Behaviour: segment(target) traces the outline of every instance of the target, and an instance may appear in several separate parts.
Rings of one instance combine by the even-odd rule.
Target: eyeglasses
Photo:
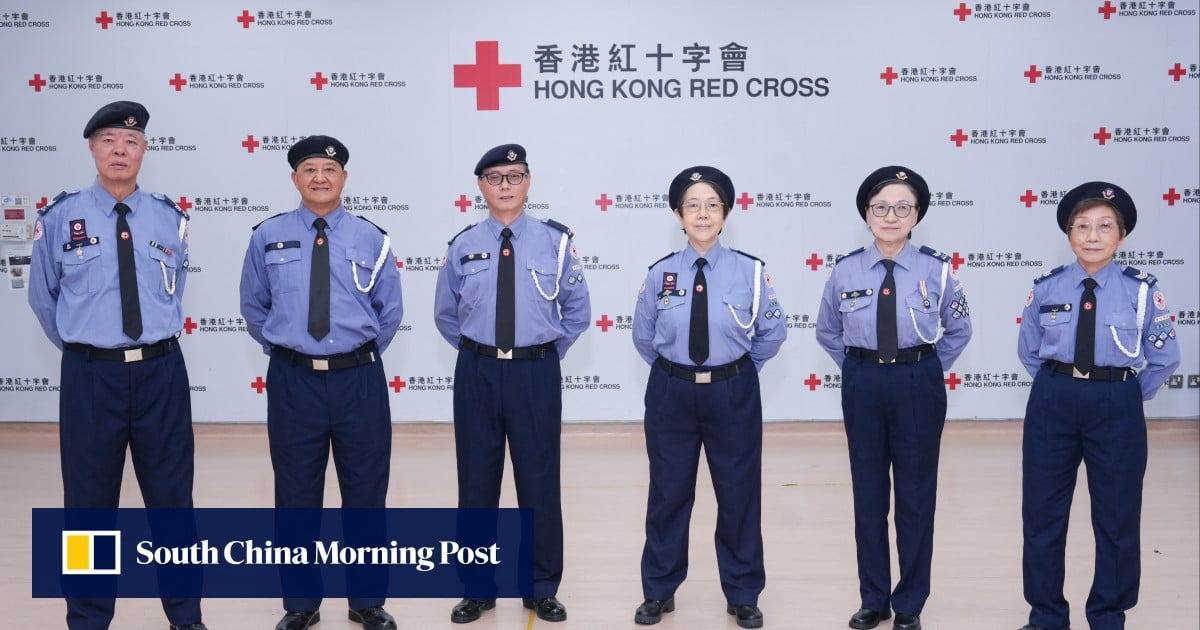
[[[917,206],[906,202],[901,202],[894,205],[890,205],[883,203],[870,204],[869,208],[874,216],[881,218],[886,217],[890,211],[894,213],[896,217],[902,219],[908,217]]]
[[[718,201],[712,200],[702,203],[696,199],[683,204],[683,210],[690,214],[697,214],[703,206],[707,213],[714,214],[723,210],[724,204]]]
[[[507,174],[498,172],[490,172],[480,177],[493,186],[499,186],[505,179],[511,186],[516,186],[521,184],[527,176],[527,172],[520,172],[514,171]]]
[[[1109,235],[1117,231],[1118,227],[1116,222],[1111,220],[1103,220],[1094,226],[1101,235]],[[1093,230],[1093,224],[1089,222],[1078,222],[1071,226],[1072,233],[1078,236],[1086,236]]]

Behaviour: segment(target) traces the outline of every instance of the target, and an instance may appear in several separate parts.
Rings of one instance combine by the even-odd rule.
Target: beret
[[[480,176],[483,170],[492,166],[508,164],[524,164],[528,166],[526,158],[526,150],[520,144],[504,144],[495,147],[485,152],[476,165],[474,171],[475,176]]]
[[[334,160],[344,167],[349,159],[348,149],[338,140],[330,136],[320,135],[314,135],[305,138],[295,143],[288,151],[287,158],[293,170],[297,169],[300,163],[309,158],[318,157]]]
[[[84,127],[83,138],[90,138],[96,130],[104,128],[113,128],[130,129],[144,132],[149,118],[149,114],[145,107],[139,103],[130,101],[117,101],[101,107],[91,118]]]
[[[902,183],[907,184],[913,188],[916,194],[918,207],[917,222],[921,221],[927,212],[930,201],[930,194],[928,186],[923,177],[911,169],[903,166],[887,166],[878,169],[867,176],[860,186],[856,198],[858,211],[862,219],[866,220],[866,210],[872,191],[884,184],[893,183]]]
[[[1061,230],[1065,233],[1070,232],[1067,223],[1073,210],[1082,202],[1090,200],[1099,200],[1113,207],[1121,216],[1125,227],[1126,235],[1132,232],[1137,220],[1137,213],[1135,205],[1130,195],[1122,188],[1114,184],[1101,181],[1092,181],[1080,185],[1074,188],[1061,198],[1057,208],[1057,219]]]
[[[670,208],[674,210],[680,208],[682,199],[685,193],[693,184],[703,182],[709,183],[716,190],[727,210],[731,208],[735,194],[731,179],[724,173],[718,169],[708,166],[695,166],[683,170],[673,179],[669,187],[668,198]]]

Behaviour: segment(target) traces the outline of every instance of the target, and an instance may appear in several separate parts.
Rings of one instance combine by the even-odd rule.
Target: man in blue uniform
[[[561,386],[560,359],[590,324],[590,297],[568,228],[551,220],[538,221],[524,212],[532,177],[523,146],[508,143],[486,151],[475,167],[478,186],[490,210],[488,218],[461,231],[450,242],[436,285],[434,320],[440,333],[458,352],[455,374],[454,415],[460,508],[496,508],[499,504],[506,438],[510,448],[519,506],[532,509],[534,517],[533,598],[523,603],[545,621],[566,620],[566,609],[556,597],[563,570],[563,543],[560,483]],[[469,623],[496,604],[494,599],[470,592],[451,612],[452,622]]]
[[[340,200],[347,176],[348,148],[334,137],[315,135],[297,142],[287,153],[293,181],[301,197],[300,208],[270,218],[255,227],[246,253],[241,280],[241,311],[250,334],[270,356],[267,379],[269,437],[277,508],[322,508],[328,455],[332,448],[344,508],[384,508],[388,488],[392,430],[387,386],[381,358],[399,328],[403,313],[400,279],[387,234],[368,220],[348,214]],[[348,571],[350,619],[363,625],[365,630],[394,630],[396,622],[384,609],[379,572],[360,568]],[[304,630],[319,621],[320,597],[284,597],[285,614],[275,630]],[[365,587],[370,594],[357,597],[354,585]]]
[[[1025,597],[1031,608],[1027,630],[1057,630],[1069,627],[1069,605],[1063,594],[1068,519],[1080,462],[1086,465],[1096,551],[1094,580],[1085,608],[1091,630],[1113,630],[1125,627],[1125,611],[1136,605],[1140,581],[1140,523],[1143,480],[1147,462],[1147,432],[1142,401],[1151,400],[1180,363],[1180,351],[1165,298],[1153,275],[1117,264],[1113,257],[1135,225],[1138,216],[1132,198],[1117,185],[1098,181],[1080,185],[1063,196],[1056,215],[1078,261],[1056,268],[1036,279],[1023,312],[1018,341],[1018,356],[1034,379],[1028,402],[1023,434],[1023,572]]]
[[[83,131],[98,172],[92,187],[60,195],[40,213],[35,232],[28,300],[48,339],[63,351],[60,393],[60,443],[65,508],[114,508],[118,505],[126,448],[130,450],[145,505],[149,508],[192,508],[194,445],[188,376],[177,338],[183,323],[182,304],[188,260],[187,218],[169,196],[143,191],[136,182],[147,146],[144,132],[150,115],[140,103],[119,101],[100,107]],[[114,610],[114,599],[68,598],[67,626],[72,630],[108,629]],[[171,630],[204,630],[199,599],[162,599]]]

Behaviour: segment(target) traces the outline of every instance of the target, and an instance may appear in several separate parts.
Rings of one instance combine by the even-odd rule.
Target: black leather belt
[[[1053,360],[1049,360],[1044,363],[1055,372],[1079,379],[1110,382],[1122,382],[1136,375],[1135,371],[1131,368],[1125,367],[1094,367],[1090,373],[1085,374],[1077,370],[1074,365]]]
[[[534,346],[513,348],[506,352],[495,347],[481,344],[466,337],[461,337],[459,347],[466,350],[485,356],[500,359],[539,359],[548,356],[555,348],[554,342],[549,342]]]
[[[272,345],[272,353],[287,359],[294,364],[316,371],[326,371],[344,369],[373,363],[378,360],[376,342],[372,340],[350,352],[325,356],[313,356],[304,354],[285,347]]]
[[[899,349],[896,358],[891,361],[883,361],[879,356],[877,351],[873,350],[855,347],[845,347],[845,355],[865,359],[872,362],[876,362],[885,364],[896,363],[915,363],[935,353],[935,347],[931,344],[923,344],[923,345]]]
[[[730,378],[742,371],[751,361],[750,355],[747,353],[737,360],[723,365],[713,367],[699,366],[688,366],[674,363],[660,356],[655,361],[655,365],[665,370],[672,376],[700,384],[712,383]]]
[[[123,348],[102,348],[80,343],[64,343],[64,349],[79,353],[85,354],[90,358],[108,361],[135,362],[160,357],[175,351],[178,347],[177,339],[173,338],[168,338],[152,344]]]

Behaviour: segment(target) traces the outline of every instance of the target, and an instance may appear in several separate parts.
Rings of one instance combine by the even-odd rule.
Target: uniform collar
[[[1104,266],[1092,277],[1100,288],[1104,288],[1112,279],[1121,275],[1122,273],[1120,266],[1114,260]],[[1068,269],[1069,276],[1072,282],[1072,286],[1081,286],[1084,279],[1089,277],[1077,260]]]
[[[522,212],[512,223],[506,226],[489,214],[488,218],[484,221],[485,225],[497,241],[502,240],[501,231],[507,226],[513,233],[513,238],[519,240],[527,224],[528,220],[527,214]]]
[[[718,240],[709,250],[705,257],[707,265],[710,269],[716,267],[727,251]],[[685,268],[692,268],[695,264],[695,262],[700,256],[696,250],[689,244],[683,251],[683,262]]]
[[[903,244],[901,250],[894,259],[900,267],[907,270],[912,268],[917,251],[910,241],[906,240]],[[873,242],[866,250],[865,267],[870,268],[880,263],[885,258]]]
[[[340,204],[336,209],[324,217],[328,226],[327,229],[336,230],[341,221],[347,214],[343,205]],[[306,229],[311,229],[315,230],[313,223],[319,216],[301,204],[299,214],[303,220],[304,225]]]
[[[114,206],[119,202],[101,185],[97,176],[90,191],[95,201],[95,206],[102,209],[106,216],[110,217],[115,214]],[[140,185],[123,201],[131,208],[131,212],[136,214],[138,197],[140,197],[141,192]]]

